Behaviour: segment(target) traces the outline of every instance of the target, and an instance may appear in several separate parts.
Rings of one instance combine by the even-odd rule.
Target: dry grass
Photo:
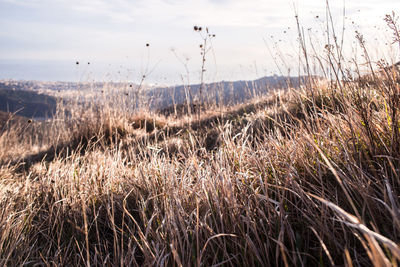
[[[188,118],[170,119],[154,114],[132,114],[109,105],[100,108],[76,106],[73,113],[60,112],[58,119],[47,125],[33,123],[28,126],[21,124],[2,129],[0,137],[0,265],[84,265],[115,266],[119,265],[202,266],[344,265],[349,266],[396,266],[400,260],[400,216],[399,212],[400,176],[399,82],[397,70],[386,70],[386,74],[367,82],[357,79],[317,85],[311,83],[300,90],[288,90],[274,94],[265,99],[245,105],[205,112],[199,122]]]
[[[314,95],[322,96],[313,100],[309,91],[290,91],[272,96],[262,104],[248,104],[248,114],[245,106],[229,110],[222,116],[203,118],[202,129],[193,129],[182,122],[171,122],[171,126],[161,119],[148,119],[159,126],[151,130],[133,126],[145,122],[145,117],[133,117],[129,120],[119,117],[103,114],[94,120],[91,113],[88,119],[82,118],[71,128],[66,122],[61,130],[69,132],[70,139],[66,138],[49,158],[32,157],[26,169],[20,167],[28,158],[1,165],[1,221],[0,241],[1,263],[7,265],[32,264],[79,265],[192,265],[316,265],[324,263],[366,265],[373,263],[394,264],[400,258],[399,239],[400,222],[398,217],[399,171],[398,129],[391,127],[397,120],[388,111],[389,100],[383,88],[378,88],[381,97],[373,97],[376,107],[365,116],[363,109],[371,100],[355,101],[358,88],[356,82],[346,86],[347,95],[341,95],[340,108],[334,106],[330,95],[340,95],[336,88],[315,88]],[[24,139],[15,137],[14,143]],[[363,118],[368,115],[368,124]]]

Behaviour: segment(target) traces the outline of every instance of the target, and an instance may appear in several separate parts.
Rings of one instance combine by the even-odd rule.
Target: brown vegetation
[[[202,117],[201,123],[186,124],[184,120],[168,121],[159,116],[120,116],[101,114],[80,117],[72,123],[62,121],[41,145],[47,149],[22,157],[10,154],[2,155],[1,177],[1,263],[8,265],[20,264],[93,265],[188,265],[192,264],[207,265],[222,263],[228,265],[314,265],[323,263],[368,265],[372,263],[394,264],[400,258],[399,239],[400,222],[397,213],[399,189],[399,139],[398,116],[391,111],[399,109],[391,99],[398,85],[383,80],[380,87],[359,90],[357,83],[347,84],[345,96],[336,87],[299,91],[288,91],[275,94],[264,100]],[[2,147],[12,150],[27,138],[16,130],[2,132]],[[39,134],[43,127],[34,124],[30,134]],[[27,151],[37,144],[24,144]],[[375,109],[365,109],[374,100]]]
[[[173,119],[154,114],[129,114],[105,105],[103,109],[77,109],[67,118],[62,111],[51,124],[35,123],[3,129],[0,136],[0,265],[53,265],[146,266],[150,265],[173,266],[280,266],[299,265],[396,266],[400,260],[400,178],[399,82],[397,72],[369,83],[333,81],[326,85],[310,83],[300,89],[277,92],[257,102],[205,111],[198,122],[185,117]]]

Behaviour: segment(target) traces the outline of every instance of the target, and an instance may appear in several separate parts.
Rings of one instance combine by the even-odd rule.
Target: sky
[[[216,36],[209,42],[210,48],[206,54],[205,81],[256,79],[263,76],[284,73],[289,69],[296,69],[298,46],[295,14],[297,13],[301,26],[321,48],[327,40],[323,33],[326,26],[326,0],[199,0],[195,1],[175,0],[0,0],[0,79],[14,79],[60,81],[128,81],[139,82],[145,74],[145,81],[152,84],[175,84],[199,82],[201,69],[201,50],[202,36],[192,28],[196,25],[206,27]],[[334,22],[339,33],[345,24],[345,38],[350,51],[354,46],[355,29],[363,33],[376,54],[387,48],[393,50],[390,41],[391,36],[383,20],[384,16],[394,10],[400,14],[400,0],[330,0],[330,6]],[[389,56],[396,57],[395,51]]]

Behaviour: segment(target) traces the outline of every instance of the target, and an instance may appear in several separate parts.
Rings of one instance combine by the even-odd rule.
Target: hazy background
[[[182,83],[181,75],[185,74],[185,68],[176,55],[188,65],[191,83],[196,83],[199,79],[201,38],[193,29],[194,25],[208,26],[216,36],[213,42],[213,53],[208,54],[207,81],[251,79],[267,75],[278,74],[273,58],[278,49],[286,60],[286,64],[295,72],[296,68],[294,64],[298,50],[295,17],[295,7],[298,11],[301,24],[319,41],[319,47],[324,47],[325,1],[321,0],[290,1],[286,0],[202,0],[196,1],[164,0],[0,0],[0,79],[16,79],[62,81],[139,81],[147,65],[154,70],[146,79],[149,83],[168,84]],[[352,1],[331,1],[331,8],[339,30],[343,27],[343,5],[346,9],[345,25],[347,45],[351,46],[356,29],[365,34],[369,43],[378,54],[384,49],[390,48],[390,35],[386,34],[383,19],[384,15],[394,10],[400,14],[400,0],[354,0]],[[399,55],[394,52],[387,57],[395,58]],[[144,45],[150,43],[149,49]]]

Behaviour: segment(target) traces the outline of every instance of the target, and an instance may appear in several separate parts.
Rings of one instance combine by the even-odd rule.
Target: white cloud
[[[191,30],[194,25],[209,26],[217,36],[214,42],[218,65],[251,65],[255,60],[263,62],[267,65],[273,65],[263,42],[263,37],[273,35],[282,41],[278,44],[283,53],[293,53],[297,37],[295,27],[293,0],[172,0],[0,0],[0,11],[4,5],[13,12],[4,12],[0,18],[0,58],[32,58],[59,59],[75,57],[90,57],[107,61],[128,56],[134,61],[139,61],[144,51],[144,42],[151,42],[152,56],[154,60],[162,60],[165,65],[177,65],[181,64],[170,55],[169,48],[174,45],[180,53],[191,55],[194,69],[197,65],[199,36]],[[377,24],[383,25],[382,18],[385,13],[400,9],[400,0],[367,0],[362,1],[348,0],[345,3],[348,19],[345,24],[352,26],[352,20],[363,30],[367,31]],[[305,29],[311,27],[323,30],[325,17],[325,1],[307,0],[295,0],[301,22]],[[343,1],[331,1],[331,7],[334,18],[338,22],[337,27],[341,28],[341,20]],[[292,31],[283,36],[283,30],[290,26]],[[350,26],[349,37],[355,36]]]

